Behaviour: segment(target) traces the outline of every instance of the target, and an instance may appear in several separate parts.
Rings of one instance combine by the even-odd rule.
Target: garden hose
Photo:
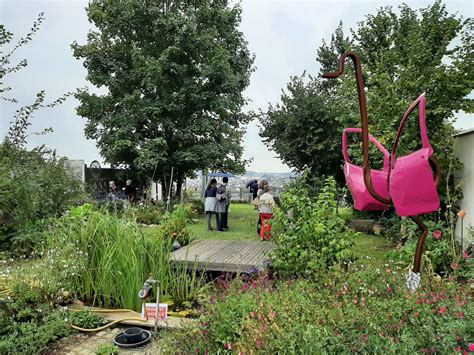
[[[135,321],[147,322],[148,321],[141,318],[135,317],[125,317],[127,318],[122,318],[111,322],[103,326],[98,328],[90,329],[83,328],[73,325],[71,325],[72,328],[83,332],[97,332],[108,328],[111,326],[124,321],[134,320]]]
[[[140,321],[145,323],[148,321],[146,320],[141,318],[135,317],[125,317],[113,321],[103,326],[98,328],[90,329],[83,328],[73,325],[71,325],[72,328],[79,331],[86,332],[97,332],[108,328],[113,325],[126,321],[134,320],[135,321]],[[128,309],[93,309],[83,308],[92,312],[99,313],[108,313],[129,312],[135,312],[135,311]],[[79,311],[83,309],[81,309],[68,309],[71,311]]]

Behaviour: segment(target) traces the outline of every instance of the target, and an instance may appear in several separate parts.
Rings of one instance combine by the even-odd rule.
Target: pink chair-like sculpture
[[[398,215],[403,216],[409,216],[420,228],[422,232],[419,238],[415,254],[413,267],[407,278],[407,287],[412,290],[417,289],[421,281],[420,274],[421,257],[428,232],[427,228],[416,215],[438,211],[440,203],[437,190],[440,180],[440,166],[433,157],[433,150],[429,142],[426,126],[425,115],[425,109],[426,99],[424,94],[420,95],[410,106],[402,118],[390,157],[387,150],[368,132],[368,119],[364,86],[360,57],[355,52],[346,52],[340,57],[338,72],[324,74],[323,78],[336,78],[344,74],[344,67],[346,56],[354,62],[361,121],[361,128],[346,128],[343,133],[342,145],[345,162],[344,169],[347,184],[354,199],[356,210],[386,210],[392,203]],[[422,145],[421,149],[406,156],[397,157],[397,149],[409,114],[419,105],[419,121]],[[363,162],[362,167],[350,163],[347,151],[347,133],[362,133],[362,144]],[[371,169],[369,159],[369,140],[374,143],[384,155],[384,165],[382,170]]]

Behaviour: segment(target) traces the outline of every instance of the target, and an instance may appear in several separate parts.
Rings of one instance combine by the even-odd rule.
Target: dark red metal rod
[[[360,112],[362,133],[363,166],[364,177],[364,181],[368,191],[375,199],[385,204],[390,204],[391,201],[384,198],[378,194],[373,186],[371,175],[371,170],[369,158],[368,118],[364,83],[360,58],[355,52],[349,51],[342,54],[339,60],[339,65],[338,72],[323,74],[322,78],[336,78],[340,76],[344,73],[345,60],[348,56],[354,63]]]

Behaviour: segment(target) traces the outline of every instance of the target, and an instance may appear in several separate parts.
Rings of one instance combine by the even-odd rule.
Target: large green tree
[[[98,29],[89,33],[86,45],[73,44],[74,56],[83,61],[88,72],[87,79],[97,87],[105,87],[108,93],[100,95],[83,90],[76,95],[80,101],[78,113],[87,119],[85,133],[87,137],[96,140],[101,153],[109,163],[140,170],[157,176],[166,187],[173,166],[179,189],[184,178],[198,169],[218,169],[241,172],[245,169],[242,153],[243,124],[249,119],[240,111],[245,102],[242,92],[248,86],[253,60],[243,35],[238,29],[241,19],[240,5],[230,6],[226,0],[174,1],[152,0],[92,0],[87,8],[88,18]]]
[[[451,138],[453,133],[452,119],[458,110],[472,112],[472,100],[467,97],[473,89],[474,77],[472,19],[463,19],[458,15],[449,14],[442,2],[436,2],[425,9],[415,10],[402,4],[398,13],[389,7],[379,9],[375,14],[366,16],[351,33],[349,39],[343,36],[340,25],[329,44],[323,44],[318,50],[318,60],[321,64],[320,74],[335,71],[341,53],[349,49],[357,51],[361,56],[366,85],[370,130],[387,148],[391,149],[401,116],[413,100],[423,92],[427,94],[427,124],[431,142],[445,173],[452,159],[453,143]],[[341,166],[340,137],[343,127],[359,126],[359,118],[356,88],[352,66],[348,60],[344,76],[336,80],[313,78],[295,96],[292,91],[282,96],[282,103],[275,108],[271,107],[263,122],[265,126],[261,134],[289,165],[301,169],[298,159],[307,159],[306,165],[313,167],[313,172],[318,175],[327,174],[327,167]],[[291,136],[286,132],[282,134],[270,129],[284,113],[293,127],[299,126],[301,140],[306,139],[313,145],[326,148],[311,157],[295,142],[296,132]],[[415,150],[420,143],[417,118],[413,117],[409,123],[400,146],[401,153]],[[326,116],[323,115],[322,104],[326,105]],[[294,86],[295,79],[292,78],[289,87]],[[334,130],[338,131],[336,141],[334,137]],[[318,101],[321,105],[308,105]],[[320,80],[332,81],[326,84]],[[321,86],[321,90],[313,89]]]

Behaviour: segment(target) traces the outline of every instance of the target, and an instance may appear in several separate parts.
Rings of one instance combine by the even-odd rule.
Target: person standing
[[[204,198],[205,196],[205,212],[208,217],[208,232],[213,230],[211,223],[212,215],[215,214],[216,216],[216,228],[219,228],[219,216],[217,212],[217,200],[216,196],[217,192],[217,180],[214,178],[210,180],[210,181],[205,191]]]
[[[231,197],[231,193],[228,187],[228,177],[223,177],[223,182],[217,189],[216,197],[217,199],[217,211],[219,214],[219,220],[218,231],[225,231],[229,229],[228,224],[228,210],[230,202]]]
[[[124,193],[127,199],[130,203],[134,203],[136,199],[136,190],[135,188],[132,184],[132,180],[128,179],[127,181],[126,179],[126,187],[123,188]]]
[[[259,210],[259,200],[260,196],[264,193],[264,190],[265,186],[268,186],[268,181],[263,179],[258,183],[258,187],[256,197],[255,197],[253,202],[252,202]],[[261,229],[261,221],[260,214],[259,214],[257,222],[257,235],[260,235]]]
[[[268,184],[263,187],[263,192],[259,198],[258,204],[259,210],[259,214],[261,222],[260,239],[263,240],[269,240],[271,235],[271,230],[272,226],[271,223],[271,219],[273,218],[275,206],[276,205],[272,194],[271,193],[271,189]]]
[[[109,201],[113,201],[117,200],[118,196],[118,190],[116,185],[114,181],[110,181],[109,184],[109,192],[107,196],[107,200]]]

